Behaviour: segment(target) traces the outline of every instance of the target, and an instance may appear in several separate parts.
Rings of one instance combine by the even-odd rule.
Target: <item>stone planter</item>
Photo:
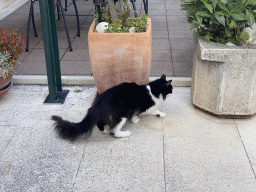
[[[103,93],[103,92],[112,87],[124,82],[134,82],[138,84],[144,84],[148,83],[149,79],[151,62],[152,48],[152,37],[151,20],[152,19],[148,18],[148,24],[146,32],[138,33],[98,33],[94,32],[95,26],[95,19],[90,27],[88,34],[88,38],[89,54],[91,67],[95,81],[99,94]]]
[[[253,115],[256,111],[256,51],[255,47],[231,47],[204,40],[204,39],[200,37],[195,39],[195,49],[193,61],[193,69],[191,87],[191,91],[192,101],[194,105],[202,109],[217,115]]]

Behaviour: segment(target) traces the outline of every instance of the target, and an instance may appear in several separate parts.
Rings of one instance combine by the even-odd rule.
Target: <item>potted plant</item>
[[[129,17],[131,10],[129,0],[121,1],[118,2],[119,8],[119,12],[113,0],[108,0],[108,7],[101,7],[102,17],[103,25],[99,23],[105,32],[99,32],[98,21],[98,17],[99,15],[97,9],[95,12],[95,17],[96,17],[90,27],[88,34],[88,42],[90,62],[92,71],[99,94],[100,94],[112,87],[124,82],[134,82],[138,84],[146,84],[149,80],[151,61],[152,40],[151,19],[142,13],[139,18]]]
[[[7,35],[3,28],[0,28],[0,97],[7,93],[12,86],[12,82],[11,81],[14,71],[14,70],[17,65],[17,60],[18,58],[23,52],[22,46],[24,45],[24,40],[22,39],[22,35],[21,35],[17,33],[17,29],[11,27],[11,31],[9,35]]]
[[[256,113],[256,53],[255,46],[250,46],[250,43],[243,46],[250,37],[248,33],[244,32],[245,28],[253,26],[255,22],[256,4],[256,0],[182,0],[181,6],[186,10],[186,14],[189,23],[191,23],[190,29],[194,29],[196,31],[194,35],[195,39],[195,50],[193,60],[193,67],[191,87],[191,91],[192,101],[195,106],[217,115],[230,115],[238,117],[238,115],[251,115]]]

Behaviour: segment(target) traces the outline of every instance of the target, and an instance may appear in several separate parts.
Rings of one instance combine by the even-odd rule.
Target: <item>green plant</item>
[[[147,23],[147,15],[145,14],[141,14],[139,18],[131,17],[129,17],[130,13],[130,8],[127,8],[127,4],[129,4],[130,3],[126,3],[125,4],[126,0],[123,2],[120,0],[119,5],[119,11],[116,10],[118,10],[116,6],[112,7],[110,6],[111,4],[111,0],[109,0],[109,3],[107,8],[103,7],[101,7],[102,19],[103,22],[107,22],[108,23],[108,27],[105,31],[105,32],[110,33],[129,33],[129,29],[132,27],[135,27],[135,32],[144,32],[146,31]],[[95,8],[94,13],[95,18],[99,17],[98,11]],[[98,20],[97,19],[96,24],[97,25],[98,24]],[[113,17],[113,13],[116,13],[114,15]],[[118,14],[116,14],[119,13],[119,17]]]
[[[80,89],[76,89],[75,92],[78,93],[82,92],[82,90]]]
[[[204,36],[205,39],[224,44],[228,42],[231,42],[237,45],[242,45],[245,41],[249,39],[249,34],[242,32],[245,27],[251,26],[255,23],[256,7],[256,0],[181,0],[183,9],[186,10],[186,14],[189,23],[191,23],[190,29],[197,29],[197,36]]]
[[[1,29],[0,27],[0,77],[2,77],[5,79],[11,72],[15,72],[13,70],[14,65],[17,64],[17,60],[18,58],[23,52],[22,46],[24,45],[24,40],[22,36],[16,32],[18,30],[14,28],[11,28],[11,31],[8,36],[2,27]]]
[[[11,57],[9,52],[8,51],[4,51],[2,54],[0,51],[0,77],[3,77],[4,80],[9,74],[9,73],[13,72],[13,63],[9,61],[10,57]]]

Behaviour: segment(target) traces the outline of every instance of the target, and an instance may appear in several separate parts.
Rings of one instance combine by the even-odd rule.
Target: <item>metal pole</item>
[[[57,33],[57,29],[55,17],[55,13],[54,4],[53,0],[49,0],[48,2],[49,4],[50,22],[52,42],[52,46],[54,59],[54,65],[55,77],[57,89],[57,91],[62,91],[61,74],[60,66],[59,55],[58,42]]]
[[[50,18],[50,14],[49,3],[47,2],[52,2],[53,4],[53,0],[39,0],[40,9],[41,21],[42,31],[44,46],[45,56],[47,72],[48,81],[49,93],[49,98],[48,98],[50,102],[54,102],[57,98],[57,91],[56,86],[55,73],[54,60],[52,42],[52,35]]]

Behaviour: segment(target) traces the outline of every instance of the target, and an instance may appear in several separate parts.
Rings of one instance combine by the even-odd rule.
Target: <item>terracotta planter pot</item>
[[[8,77],[4,79],[1,77],[0,78],[0,91],[3,89],[10,83],[13,76],[13,74],[9,74],[11,75],[8,75]]]
[[[90,27],[88,34],[88,38],[89,54],[91,67],[95,81],[99,94],[103,93],[103,92],[112,87],[124,82],[134,82],[138,84],[144,84],[148,83],[150,74],[151,61],[152,53],[152,35],[151,20],[149,17],[147,21],[148,24],[146,32],[138,33],[94,33],[95,25],[95,19]]]
[[[5,79],[4,80],[1,76],[0,81],[0,97],[1,97],[7,93],[12,87],[13,85],[11,81],[13,74],[10,75]]]

